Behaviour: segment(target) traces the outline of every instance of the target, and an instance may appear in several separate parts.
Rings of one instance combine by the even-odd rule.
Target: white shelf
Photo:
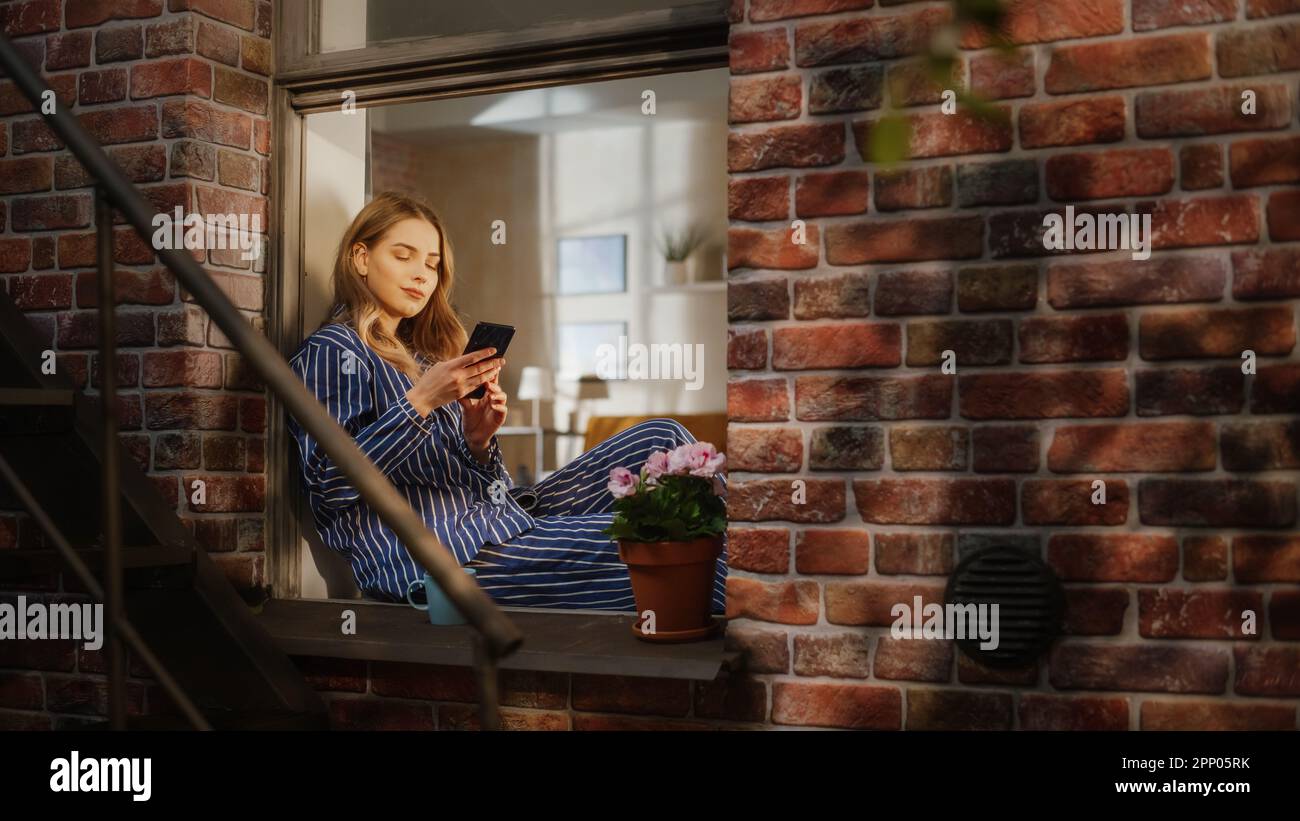
[[[677,285],[659,286],[646,289],[646,293],[655,294],[678,293],[692,293],[716,291],[724,291],[726,287],[726,280],[710,280],[700,282],[688,283]]]

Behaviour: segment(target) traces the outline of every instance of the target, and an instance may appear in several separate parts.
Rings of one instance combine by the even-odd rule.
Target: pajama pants
[[[507,606],[636,611],[627,567],[619,558],[617,542],[599,532],[612,524],[614,498],[607,488],[610,469],[621,465],[637,475],[652,452],[672,449],[698,440],[683,426],[670,418],[649,419],[614,435],[533,486],[540,498],[532,513],[537,525],[498,545],[486,544],[466,567],[475,567],[478,584],[500,605]],[[726,535],[724,531],[723,551],[716,563],[712,602],[714,614],[725,614],[725,582],[727,575]],[[718,476],[725,494],[726,478],[719,472]]]

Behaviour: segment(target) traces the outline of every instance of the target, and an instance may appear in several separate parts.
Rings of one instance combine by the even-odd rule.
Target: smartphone
[[[480,321],[476,324],[465,349],[464,354],[490,347],[495,348],[496,352],[492,358],[499,358],[504,355],[515,332],[515,327],[508,325]],[[476,399],[482,398],[486,392],[486,384],[481,384],[466,396]]]

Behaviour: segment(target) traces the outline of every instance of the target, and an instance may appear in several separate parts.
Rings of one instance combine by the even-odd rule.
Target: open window
[[[371,194],[385,190],[409,190],[429,200],[445,220],[456,255],[457,283],[451,302],[468,327],[480,319],[517,326],[502,384],[511,396],[511,413],[499,439],[507,467],[520,484],[538,480],[614,430],[617,420],[668,415],[725,431],[725,290],[727,93],[725,3],[610,2],[593,11],[588,3],[429,4],[413,14],[406,3],[304,2],[281,6],[281,16],[305,15],[309,37],[299,38],[302,26],[283,25],[274,153],[282,246],[270,287],[268,332],[286,356],[323,321],[331,298],[330,275],[339,235]],[[298,485],[296,454],[278,409],[272,409],[268,443],[268,573],[277,599],[348,599],[358,597],[348,566],[318,541]],[[702,345],[707,354],[689,381],[626,379],[626,357],[598,362],[595,352],[603,342],[622,350],[668,339]],[[666,263],[662,247],[692,232],[699,242],[686,267]]]

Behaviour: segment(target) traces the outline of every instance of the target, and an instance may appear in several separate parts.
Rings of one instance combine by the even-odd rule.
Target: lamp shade
[[[519,387],[516,393],[516,397],[522,400],[550,400],[554,399],[553,379],[549,369],[538,366],[527,366],[522,369]]]
[[[578,381],[577,399],[581,400],[596,399],[604,399],[609,397],[609,390],[606,381],[593,374],[583,374]]]

